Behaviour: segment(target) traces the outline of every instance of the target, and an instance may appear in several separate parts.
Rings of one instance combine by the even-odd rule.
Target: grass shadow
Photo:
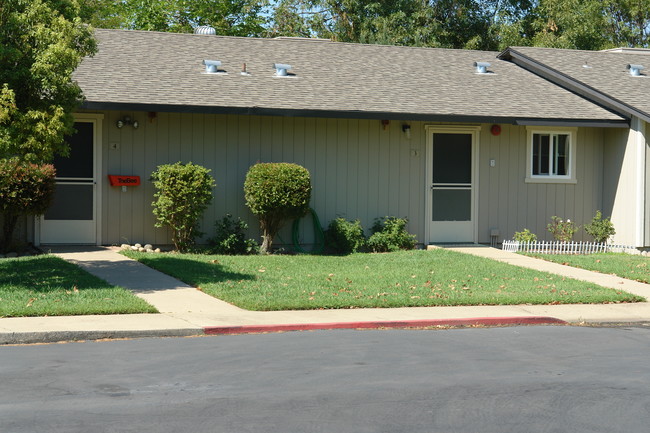
[[[186,283],[195,287],[200,287],[200,285],[218,283],[228,281],[236,281],[253,280],[257,277],[251,272],[233,272],[217,262],[205,261],[200,261],[193,258],[185,258],[181,256],[164,255],[144,256],[136,257],[139,262],[145,265],[176,278]]]
[[[37,292],[45,293],[63,289],[75,288],[79,291],[113,287],[104,281],[57,257],[52,256],[30,257],[29,260],[19,259],[8,260],[0,262],[0,287],[15,287],[18,291],[27,288]]]

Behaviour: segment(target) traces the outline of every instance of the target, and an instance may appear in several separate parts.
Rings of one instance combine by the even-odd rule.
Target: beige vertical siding
[[[306,167],[311,172],[313,187],[312,205],[324,226],[338,216],[353,219],[358,218],[368,230],[375,218],[387,215],[409,217],[409,229],[424,242],[424,125],[411,121],[412,133],[410,141],[402,131],[400,122],[392,122],[385,131],[378,120],[305,118],[159,113],[151,121],[146,113],[106,112],[103,142],[104,175],[109,174],[140,175],[143,184],[123,192],[104,181],[102,243],[109,244],[144,242],[167,245],[171,240],[167,229],[154,227],[155,220],[151,206],[155,190],[148,178],[159,164],[191,161],[211,169],[216,181],[213,204],[205,213],[202,223],[204,239],[212,235],[214,222],[228,213],[246,220],[251,228],[250,236],[258,236],[257,222],[244,203],[243,184],[248,168],[257,162],[294,162]],[[129,126],[119,129],[114,126],[117,119],[126,113],[141,122],[137,131]],[[307,243],[314,238],[310,219],[301,222],[301,235]],[[290,230],[288,226],[280,233],[281,241],[291,242]],[[117,144],[118,149],[111,149],[111,143]]]
[[[143,183],[124,192],[103,182],[102,243],[107,244],[144,242],[168,245],[170,238],[167,228],[155,228],[151,205],[154,192],[149,176],[159,164],[190,161],[210,168],[216,180],[213,205],[205,212],[202,222],[203,240],[212,235],[214,222],[228,213],[248,221],[251,237],[260,236],[256,220],[244,204],[243,184],[248,167],[257,162],[293,162],[305,166],[311,173],[313,186],[312,203],[324,227],[334,218],[360,219],[366,229],[370,228],[375,218],[390,215],[409,217],[409,229],[425,244],[426,144],[425,122],[411,122],[411,139],[402,132],[402,122],[393,120],[385,130],[379,120],[161,113],[151,120],[146,112],[127,113],[106,111],[103,132],[103,174],[140,175]],[[514,232],[527,228],[548,240],[546,226],[552,215],[570,218],[581,224],[588,222],[596,211],[608,203],[603,201],[603,129],[579,128],[577,135],[577,184],[525,184],[527,135],[525,127],[504,125],[499,136],[490,134],[490,125],[483,125],[479,142],[478,222],[479,242],[488,243],[491,229],[499,229],[502,239],[512,237]],[[137,131],[129,126],[119,129],[114,126],[117,119],[126,113],[141,122]],[[310,218],[301,222],[301,238],[308,243],[314,239]],[[291,243],[289,226],[280,233],[280,242]],[[496,167],[490,167],[489,159],[496,159]],[[585,238],[582,229],[577,238]]]
[[[606,131],[606,144],[604,148],[604,207],[610,214],[616,230],[615,241],[624,244],[638,246],[650,245],[648,221],[648,209],[649,179],[646,174],[649,166],[647,143],[645,151],[646,155],[645,173],[637,173],[637,150],[636,141],[637,133],[631,129],[615,129]],[[639,185],[638,176],[644,176],[645,188],[645,202],[643,206],[645,232],[640,245],[636,245],[638,237],[637,210],[638,206],[636,192]]]
[[[576,164],[576,184],[560,184],[526,183],[527,133],[525,127],[508,125],[502,125],[502,133],[498,136],[493,136],[488,126],[482,128],[479,146],[479,243],[489,243],[491,229],[499,229],[501,239],[510,239],[515,232],[526,228],[538,235],[538,239],[551,239],[546,227],[553,215],[574,221],[581,225],[589,222],[597,210],[602,207],[603,130],[595,128],[579,128],[577,133]],[[589,239],[582,229],[576,235],[575,240]],[[490,167],[490,159],[497,161],[495,167]]]

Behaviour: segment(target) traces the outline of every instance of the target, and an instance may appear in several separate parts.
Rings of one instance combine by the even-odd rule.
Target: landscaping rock
[[[139,252],[146,252],[145,248],[141,247],[138,247],[137,250]]]
[[[142,245],[140,243],[136,243],[135,246],[135,247],[139,249],[140,248],[142,248]]]
[[[122,244],[120,247],[121,249],[126,250],[130,249],[132,247],[128,244]]]
[[[149,253],[153,253],[155,251],[151,248],[145,248],[145,252]]]
[[[153,246],[150,244],[145,244],[144,247],[147,250],[153,250]]]
[[[138,251],[138,247],[136,246],[132,246],[129,248],[133,251]]]
[[[157,248],[153,251],[156,253],[160,253],[161,251],[161,249],[159,248]]]

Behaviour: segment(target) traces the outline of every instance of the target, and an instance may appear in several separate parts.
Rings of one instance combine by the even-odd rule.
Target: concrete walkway
[[[317,329],[443,325],[555,323],[650,323],[650,303],[589,305],[538,305],[451,307],[429,307],[257,312],[244,310],[210,296],[175,279],[122,256],[116,247],[63,247],[52,250],[56,255],[76,264],[111,284],[128,288],[159,310],[160,314],[18,318],[0,318],[0,344],[31,342],[150,336],[173,336],[275,331],[298,329]],[[482,246],[470,247],[449,247],[459,252],[477,255],[521,266],[589,281],[603,286],[630,292],[650,299],[650,285],[552,263]]]

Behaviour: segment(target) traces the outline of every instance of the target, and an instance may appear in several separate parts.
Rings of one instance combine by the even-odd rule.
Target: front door
[[[95,122],[75,122],[76,133],[66,139],[70,146],[70,152],[69,157],[56,157],[54,163],[56,170],[56,189],[52,205],[41,218],[40,225],[40,244],[97,244],[96,227],[96,215],[95,142],[96,126]]]
[[[450,130],[441,129],[430,131],[428,183],[429,187],[427,205],[428,209],[429,233],[429,242],[434,243],[457,243],[476,242],[475,221],[475,163],[474,165],[476,135],[476,131]]]

